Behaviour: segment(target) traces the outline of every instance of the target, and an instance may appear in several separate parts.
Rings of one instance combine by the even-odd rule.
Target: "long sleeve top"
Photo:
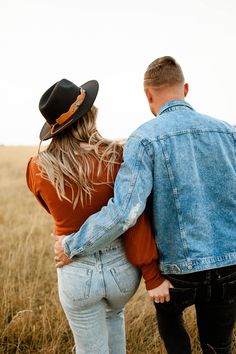
[[[94,189],[91,200],[83,205],[79,201],[74,210],[72,204],[68,201],[64,199],[60,200],[54,187],[51,182],[41,177],[39,168],[36,157],[29,159],[27,167],[26,176],[27,184],[30,190],[44,209],[51,214],[54,220],[54,232],[58,235],[68,235],[75,232],[79,229],[89,216],[99,211],[113,195],[113,187],[106,184],[106,174],[105,167],[99,176],[93,175]],[[153,289],[161,284],[164,280],[159,271],[158,261],[158,252],[156,243],[153,234],[150,215],[147,207],[143,214],[138,218],[137,223],[123,234],[125,251],[128,259],[133,265],[140,267],[145,283],[147,290]],[[66,195],[71,198],[71,189],[65,186]],[[116,164],[114,173],[115,177],[118,172],[120,165]],[[97,162],[94,158],[95,170]],[[72,187],[77,188],[72,181]]]

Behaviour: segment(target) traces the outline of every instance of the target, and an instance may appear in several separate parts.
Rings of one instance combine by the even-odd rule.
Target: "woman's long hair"
[[[38,164],[40,169],[40,173],[43,178],[50,181],[55,188],[58,196],[60,200],[64,199],[73,204],[73,208],[75,208],[79,200],[83,206],[90,199],[96,183],[93,180],[94,175],[99,176],[105,168],[106,170],[106,184],[113,186],[114,180],[114,164],[121,164],[121,157],[122,143],[117,141],[113,142],[102,137],[97,130],[96,125],[97,109],[94,105],[88,113],[81,118],[77,122],[67,129],[61,134],[56,135],[52,140],[48,147],[38,155]],[[71,196],[66,195],[65,187],[69,187],[71,191]],[[95,158],[98,162],[95,169]],[[73,185],[77,186],[75,191]],[[82,145],[86,142],[86,146]]]

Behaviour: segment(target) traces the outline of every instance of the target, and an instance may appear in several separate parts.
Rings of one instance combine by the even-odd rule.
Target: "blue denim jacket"
[[[163,273],[187,273],[236,264],[236,129],[227,123],[196,112],[187,102],[180,100],[173,100],[162,106],[157,117],[142,125],[130,136],[124,150],[124,160],[116,179],[114,191],[114,196],[102,210],[88,218],[79,231],[66,238],[64,244],[66,254],[71,257],[77,254],[87,254],[99,249],[105,244],[115,239],[131,226],[135,224],[138,217],[144,210],[148,196],[152,193],[153,203],[153,216],[156,240],[160,255],[160,268]]]

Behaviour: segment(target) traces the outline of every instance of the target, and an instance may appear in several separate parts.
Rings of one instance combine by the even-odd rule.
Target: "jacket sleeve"
[[[153,230],[152,231],[151,219],[147,210],[147,208],[139,218],[135,226],[126,231],[124,235],[124,240],[125,250],[128,260],[134,265],[140,267],[145,283],[147,291],[153,289],[159,286],[166,279],[161,276],[158,263],[158,252]]]
[[[114,197],[109,200],[108,204],[97,213],[89,217],[81,227],[79,231],[64,238],[63,243],[65,252],[70,259],[75,255],[85,255],[98,250],[104,245],[114,240],[135,224],[138,218],[145,209],[146,201],[152,189],[153,181],[153,160],[151,155],[146,151],[145,144],[137,137],[131,135],[124,149],[123,162],[116,177],[114,189]]]

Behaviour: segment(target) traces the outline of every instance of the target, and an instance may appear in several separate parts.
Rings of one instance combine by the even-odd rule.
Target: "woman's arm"
[[[26,172],[26,179],[27,185],[29,189],[34,195],[35,197],[43,208],[50,214],[50,212],[46,204],[41,196],[39,191],[37,187],[37,180],[39,177],[39,172],[38,167],[35,161],[35,158],[30,158],[30,159],[27,165]]]
[[[124,240],[125,250],[128,260],[134,265],[140,267],[146,286],[147,290],[149,290],[159,286],[165,279],[160,273],[159,268],[158,261],[158,252],[157,247],[152,230],[150,219],[146,209],[145,212],[138,218],[137,223],[124,234]]]
[[[124,238],[125,250],[128,260],[134,265],[140,267],[145,283],[149,296],[153,300],[158,303],[170,300],[169,288],[171,288],[172,284],[160,274],[158,262],[158,251],[156,242],[154,237],[154,233],[152,229],[150,213],[148,203],[146,209],[137,221],[136,225],[131,228],[124,233]]]

